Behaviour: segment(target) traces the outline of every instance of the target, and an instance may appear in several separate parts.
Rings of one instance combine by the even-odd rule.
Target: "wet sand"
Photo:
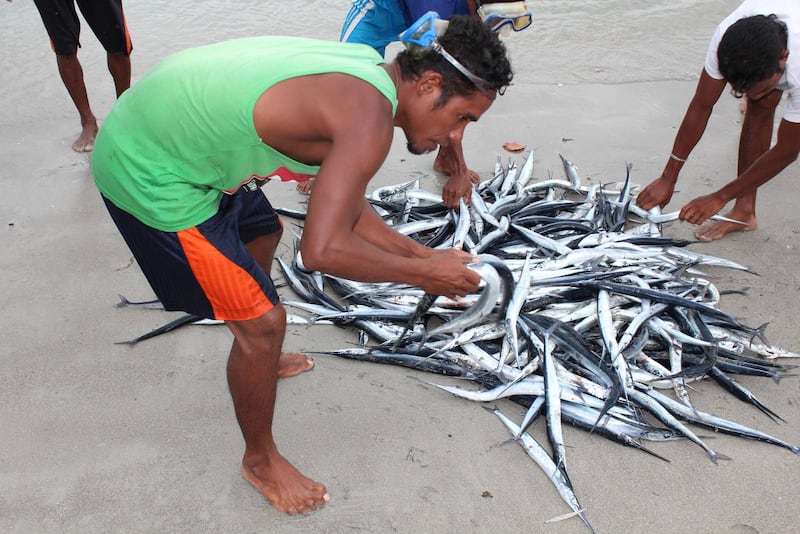
[[[25,64],[26,79],[43,81],[40,94],[12,84],[3,88],[11,96],[0,102],[1,216],[0,302],[5,324],[0,353],[5,384],[0,389],[0,530],[7,532],[513,532],[578,533],[586,530],[577,518],[549,524],[544,522],[569,511],[543,473],[508,436],[499,420],[476,404],[444,394],[413,378],[439,378],[405,369],[317,356],[315,370],[280,382],[274,425],[278,445],[303,473],[327,485],[332,501],[310,517],[291,518],[275,511],[239,475],[242,442],[225,381],[225,363],[232,337],[224,326],[190,326],[132,347],[114,344],[159,326],[177,315],[160,311],[114,307],[118,293],[142,301],[153,295],[101,204],[89,173],[88,156],[70,151],[78,121],[57,77],[53,60],[37,49]],[[714,466],[700,448],[686,441],[651,444],[670,464],[570,427],[565,430],[571,479],[587,515],[598,532],[784,533],[800,524],[800,458],[775,446],[699,430],[712,447],[733,459]],[[487,178],[506,141],[520,142],[536,150],[535,178],[562,174],[559,152],[572,160],[587,180],[620,181],[630,161],[635,181],[643,186],[660,172],[695,84],[694,80],[607,84],[536,84],[521,79],[467,133],[464,145],[468,165]],[[747,289],[747,295],[725,295],[720,307],[750,325],[766,323],[770,342],[799,350],[800,278],[798,271],[800,171],[796,162],[759,192],[759,230],[691,247],[748,265],[761,276],[711,269],[720,289]],[[778,425],[710,382],[696,383],[692,395],[697,407],[800,444],[800,379],[790,377],[777,384],[767,378],[740,380],[787,422]],[[719,104],[705,136],[687,164],[669,211],[733,178],[740,116],[736,100],[726,96]],[[408,155],[400,132],[373,186],[399,182],[422,172],[424,185],[434,189],[443,183],[432,171],[433,156]],[[307,351],[346,347],[354,333],[325,326],[288,327],[285,349]],[[298,207],[303,199],[290,184],[268,184],[263,190],[275,206]],[[88,63],[90,90],[112,92],[102,62]],[[693,227],[674,222],[666,235],[689,238]],[[54,106],[49,98],[58,98],[57,113],[42,119],[36,106]],[[509,416],[518,417],[523,410],[509,401],[496,404]],[[133,56],[136,74],[156,56]],[[96,110],[101,119],[112,102],[98,96]],[[288,258],[293,237],[287,232],[281,250]],[[533,434],[545,441],[541,425]],[[284,288],[283,298],[297,298]]]

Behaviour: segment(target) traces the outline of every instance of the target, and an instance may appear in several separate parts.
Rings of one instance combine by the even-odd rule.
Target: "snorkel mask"
[[[510,30],[517,32],[529,27],[532,23],[532,15],[524,1],[515,1],[513,2],[480,3],[477,12],[482,21],[491,29],[496,33],[506,33]]]
[[[448,26],[448,22],[440,18],[437,12],[430,11],[421,17],[399,36],[399,40],[403,43],[411,55],[419,55],[425,50],[432,50],[440,55],[469,80],[484,95],[491,100],[495,100],[497,93],[503,94],[504,88],[498,90],[485,80],[475,75],[443,48],[436,38],[444,34]]]

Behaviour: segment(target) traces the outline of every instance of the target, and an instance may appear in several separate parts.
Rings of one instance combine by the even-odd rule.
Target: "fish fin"
[[[758,338],[760,340],[767,345],[772,345],[768,341],[764,333],[765,329],[769,324],[769,322],[766,322],[761,325],[755,329],[754,335],[750,338],[750,343],[752,343],[754,339]]]
[[[710,455],[712,460],[715,464],[717,464],[719,459],[720,460],[731,461],[732,459],[726,455],[715,451],[712,451],[714,455]]]

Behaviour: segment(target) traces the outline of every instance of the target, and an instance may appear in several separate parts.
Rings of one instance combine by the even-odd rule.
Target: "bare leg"
[[[114,81],[117,98],[130,87],[131,79],[131,64],[129,55],[107,53],[107,65]]]
[[[278,362],[285,332],[286,313],[280,304],[259,318],[246,321],[231,321],[227,323],[235,337],[227,366],[228,382],[236,414],[245,442],[245,451],[241,468],[243,476],[278,510],[292,515],[308,513],[321,507],[330,499],[325,486],[305,477],[287,460],[279,453],[273,438],[272,428],[278,375]]]
[[[466,166],[464,159],[460,140],[453,140],[448,146],[441,146],[434,162],[434,170],[450,176],[442,189],[442,200],[449,207],[454,208],[458,206],[459,199],[464,198],[464,202],[469,202],[471,197],[472,185],[480,183],[480,176]]]
[[[770,149],[773,130],[775,110],[782,96],[782,91],[776,90],[760,100],[747,100],[739,146],[738,175],[743,173],[762,155]],[[756,205],[757,189],[736,198],[734,206],[725,216],[744,223],[744,225],[720,221],[710,221],[700,226],[695,232],[695,237],[701,241],[710,241],[719,239],[730,233],[740,231],[751,231],[757,229]]]
[[[67,55],[61,54],[56,54],[58,69],[62,80],[79,113],[82,127],[82,132],[72,145],[73,150],[80,152],[87,152],[92,150],[98,127],[96,119],[91,110],[84,81],[82,68],[76,53]]]
[[[275,251],[283,233],[279,231],[271,235],[261,236],[246,244],[247,248],[251,255],[268,274],[270,273]],[[284,378],[294,376],[305,371],[311,370],[314,366],[314,361],[305,355],[294,352],[281,352],[278,364],[278,378]]]
[[[480,183],[480,176],[475,172],[466,168],[466,164],[463,161],[463,155],[459,157],[458,153],[454,153],[454,149],[440,147],[439,151],[433,165],[435,171],[440,172],[449,176],[467,173],[472,184],[476,184]]]

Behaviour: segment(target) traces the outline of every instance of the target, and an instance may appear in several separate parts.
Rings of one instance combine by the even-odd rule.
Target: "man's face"
[[[452,96],[443,106],[435,107],[441,94],[440,86],[436,79],[428,83],[424,79],[417,83],[416,93],[406,103],[405,112],[401,126],[406,134],[408,150],[414,154],[422,154],[433,151],[439,146],[446,146],[451,142],[461,140],[467,125],[477,120],[490,106],[492,101],[477,90],[468,96]]]

